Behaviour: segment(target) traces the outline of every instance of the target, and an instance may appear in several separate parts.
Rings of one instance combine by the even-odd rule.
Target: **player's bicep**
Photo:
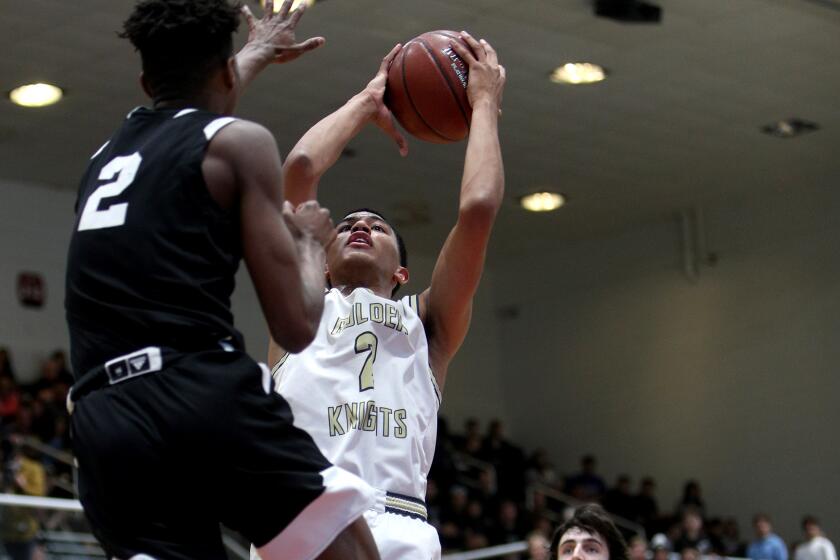
[[[430,334],[430,348],[437,358],[448,363],[463,342],[470,324],[473,298],[478,287],[484,266],[488,233],[479,228],[474,228],[459,221],[450,233],[438,258],[432,277],[431,285],[420,297],[421,316]]]

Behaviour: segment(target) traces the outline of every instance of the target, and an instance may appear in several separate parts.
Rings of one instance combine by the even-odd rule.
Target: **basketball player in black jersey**
[[[81,181],[75,226],[68,256],[66,308],[74,370],[79,375],[68,399],[79,478],[79,493],[87,515],[109,557],[206,560],[226,559],[218,525],[225,524],[257,544],[264,559],[378,558],[370,533],[360,514],[371,505],[372,490],[360,480],[326,461],[307,434],[293,426],[288,404],[273,392],[269,372],[245,354],[241,334],[234,329],[230,306],[235,272],[244,256],[273,337],[298,351],[311,341],[323,307],[324,247],[334,236],[328,213],[313,202],[294,210],[282,205],[281,164],[274,138],[263,126],[230,117],[241,91],[239,65],[249,78],[271,62],[286,62],[323,43],[320,37],[297,44],[293,33],[303,9],[290,13],[291,0],[275,16],[268,0],[266,17],[257,21],[248,11],[249,41],[237,58],[230,55],[240,12],[223,0],[146,0],[138,4],[124,26],[126,36],[140,52],[143,66],[142,84],[154,107],[133,109],[114,135],[94,154]]]

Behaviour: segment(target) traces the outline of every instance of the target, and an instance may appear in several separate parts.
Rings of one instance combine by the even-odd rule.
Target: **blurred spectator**
[[[566,482],[565,492],[578,499],[584,501],[599,501],[606,489],[605,481],[596,473],[596,458],[592,455],[587,455],[581,458],[581,472],[568,478]]]
[[[705,526],[705,531],[710,544],[710,553],[715,555],[724,556],[726,555],[724,542],[723,525],[723,521],[719,518],[715,517],[706,521]]]
[[[496,521],[490,540],[493,545],[511,543],[523,540],[528,531],[523,518],[516,503],[511,500],[504,500],[500,504]]]
[[[528,535],[527,540],[528,550],[526,560],[549,560],[549,540],[545,535],[539,532],[533,532]]]
[[[709,541],[704,532],[703,519],[699,511],[690,506],[683,510],[681,527],[682,531],[680,537],[674,541],[674,551],[680,553],[687,549],[694,549],[700,554],[705,554],[711,551],[711,546]]]
[[[556,530],[551,541],[550,555],[552,559],[563,560],[575,558],[587,558],[587,560],[628,560],[627,546],[623,538],[603,508],[596,504],[589,504],[575,509],[571,518]]]
[[[603,506],[609,512],[628,520],[634,521],[638,518],[636,507],[637,502],[635,498],[631,493],[631,487],[630,478],[626,475],[620,475],[617,479],[616,486],[607,491],[603,499]]]
[[[557,482],[557,475],[553,465],[549,462],[547,451],[543,448],[538,448],[531,456],[527,464],[526,479],[528,484],[537,483],[552,486]]]
[[[10,354],[7,348],[3,347],[0,347],[0,379],[4,378],[8,378],[15,382],[16,380],[15,374],[13,368]]]
[[[648,550],[647,541],[642,537],[638,535],[634,535],[628,542],[628,552],[629,560],[648,560]]]
[[[688,480],[684,486],[682,498],[677,507],[677,513],[680,514],[687,508],[691,508],[698,512],[702,519],[706,517],[706,508],[704,500],[702,498],[702,492],[699,483],[695,480]]]
[[[653,536],[650,544],[652,552],[652,560],[670,560],[672,554],[671,549],[671,543],[665,534],[659,533]]]
[[[466,489],[461,486],[456,485],[451,488],[449,495],[449,503],[441,510],[441,525],[439,531],[442,547],[448,549],[460,549],[464,547],[465,543],[465,528],[467,524],[467,510],[468,498]]]
[[[454,447],[450,433],[449,434],[448,424],[444,418],[438,416],[437,439],[434,454],[428,478],[437,481],[441,490],[446,491],[455,483],[457,471],[454,459]]]
[[[680,560],[700,560],[702,554],[696,549],[691,547],[687,547],[682,550],[680,554]]]
[[[644,526],[646,531],[650,534],[654,533],[654,525],[659,519],[658,503],[655,497],[655,480],[651,477],[644,477],[641,482],[639,493],[636,497],[636,503],[637,521]]]
[[[36,537],[39,529],[39,525],[32,509],[9,506],[4,508],[0,529],[1,541],[5,547],[7,555],[13,560],[32,560],[36,552]],[[45,469],[40,463],[13,446],[7,441],[4,445],[8,462],[3,477],[3,491],[9,493],[20,494],[32,496],[45,496],[47,487]]]
[[[495,470],[488,468],[478,471],[478,488],[471,495],[483,504],[485,511],[495,512],[498,508],[499,504],[499,500],[497,490]]]
[[[731,557],[744,557],[746,553],[746,548],[744,543],[740,537],[739,527],[736,518],[730,517],[723,520],[723,537],[724,555]]]
[[[441,508],[439,487],[436,480],[431,478],[427,480],[426,495],[425,499],[427,510],[428,522],[435,527],[441,527]]]
[[[468,502],[464,524],[464,528],[475,534],[479,534],[483,535],[489,539],[489,535],[493,532],[493,528],[489,520],[490,516],[484,505],[479,500],[473,499]]]
[[[802,527],[805,538],[804,542],[798,545],[795,551],[794,560],[837,560],[837,556],[834,545],[822,534],[819,522],[814,516],[805,516],[802,522]]]
[[[4,424],[11,421],[17,414],[20,404],[20,393],[12,377],[8,376],[0,376],[0,423]]]
[[[468,454],[474,457],[478,456],[481,450],[483,438],[481,434],[480,425],[477,419],[473,418],[469,418],[465,421],[464,428],[464,436],[452,436],[457,450]]]
[[[519,448],[509,443],[505,438],[503,423],[495,418],[489,425],[487,436],[484,440],[481,451],[480,458],[492,464],[496,471],[497,494],[502,498],[509,498],[519,501],[524,500],[525,482],[524,474],[525,470],[524,454]]]
[[[753,523],[756,535],[756,539],[749,544],[746,553],[747,557],[753,560],[787,560],[788,556],[787,548],[783,540],[778,536],[772,532],[772,525],[769,516],[760,512],[754,516]]]
[[[66,396],[67,392],[73,383],[73,377],[68,368],[65,353],[60,350],[55,350],[42,364],[40,378],[33,383],[23,388],[29,394],[34,398],[42,398],[42,400],[50,402],[57,401],[62,401]]]

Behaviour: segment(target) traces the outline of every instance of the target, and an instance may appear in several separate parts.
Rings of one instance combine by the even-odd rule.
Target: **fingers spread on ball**
[[[472,66],[477,62],[475,57],[470,50],[458,42],[455,41],[451,43],[451,46],[458,55],[468,66]]]
[[[481,43],[477,42],[467,31],[462,31],[461,34],[462,39],[468,44],[475,54],[478,61],[484,61],[486,54],[485,50]]]
[[[386,72],[395,58],[402,48],[402,45],[398,42],[392,50],[384,57],[380,66],[380,72]]]

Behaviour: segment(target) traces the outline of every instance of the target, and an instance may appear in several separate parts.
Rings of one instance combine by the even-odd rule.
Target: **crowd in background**
[[[801,542],[786,543],[773,532],[771,517],[760,512],[753,519],[754,538],[744,538],[734,517],[710,516],[698,481],[686,481],[682,496],[673,509],[662,509],[656,497],[656,479],[649,477],[641,478],[635,491],[630,477],[620,474],[611,488],[598,472],[595,456],[583,456],[579,472],[562,475],[552,465],[544,448],[528,454],[506,439],[502,422],[494,419],[484,431],[477,419],[468,419],[461,434],[451,433],[445,419],[439,418],[437,449],[428,481],[427,502],[429,521],[437,528],[445,552],[527,541],[529,550],[522,556],[512,555],[510,559],[546,560],[553,530],[577,503],[598,502],[609,512],[628,523],[619,522],[619,528],[628,540],[630,560],[696,560],[701,556],[744,557],[754,560],[838,560],[833,545],[821,532],[819,520],[809,515],[802,520],[803,536]],[[67,462],[70,451],[66,398],[73,381],[64,352],[57,349],[42,363],[39,376],[33,382],[21,383],[8,350],[0,347],[0,481],[4,493],[72,498],[72,472]],[[31,558],[38,531],[46,520],[23,509],[7,508],[0,520],[0,540],[11,558]]]
[[[629,476],[620,474],[611,487],[598,472],[596,458],[591,455],[583,456],[579,472],[562,474],[550,463],[546,449],[538,449],[529,454],[505,438],[503,424],[497,420],[490,422],[485,432],[475,418],[467,420],[462,434],[452,434],[445,420],[440,418],[437,449],[429,478],[427,498],[431,521],[438,529],[444,551],[467,550],[527,540],[530,551],[520,558],[543,560],[548,557],[545,548],[551,537],[552,528],[563,522],[575,504],[596,502],[619,519],[619,528],[629,543],[630,560],[696,560],[701,556],[742,557],[754,560],[838,560],[833,545],[822,533],[819,521],[811,515],[802,520],[802,540],[786,543],[774,533],[769,515],[760,512],[754,516],[752,537],[743,536],[735,517],[710,515],[698,480],[687,480],[681,497],[673,508],[661,508],[656,495],[656,480],[650,476],[642,478],[635,489]]]

